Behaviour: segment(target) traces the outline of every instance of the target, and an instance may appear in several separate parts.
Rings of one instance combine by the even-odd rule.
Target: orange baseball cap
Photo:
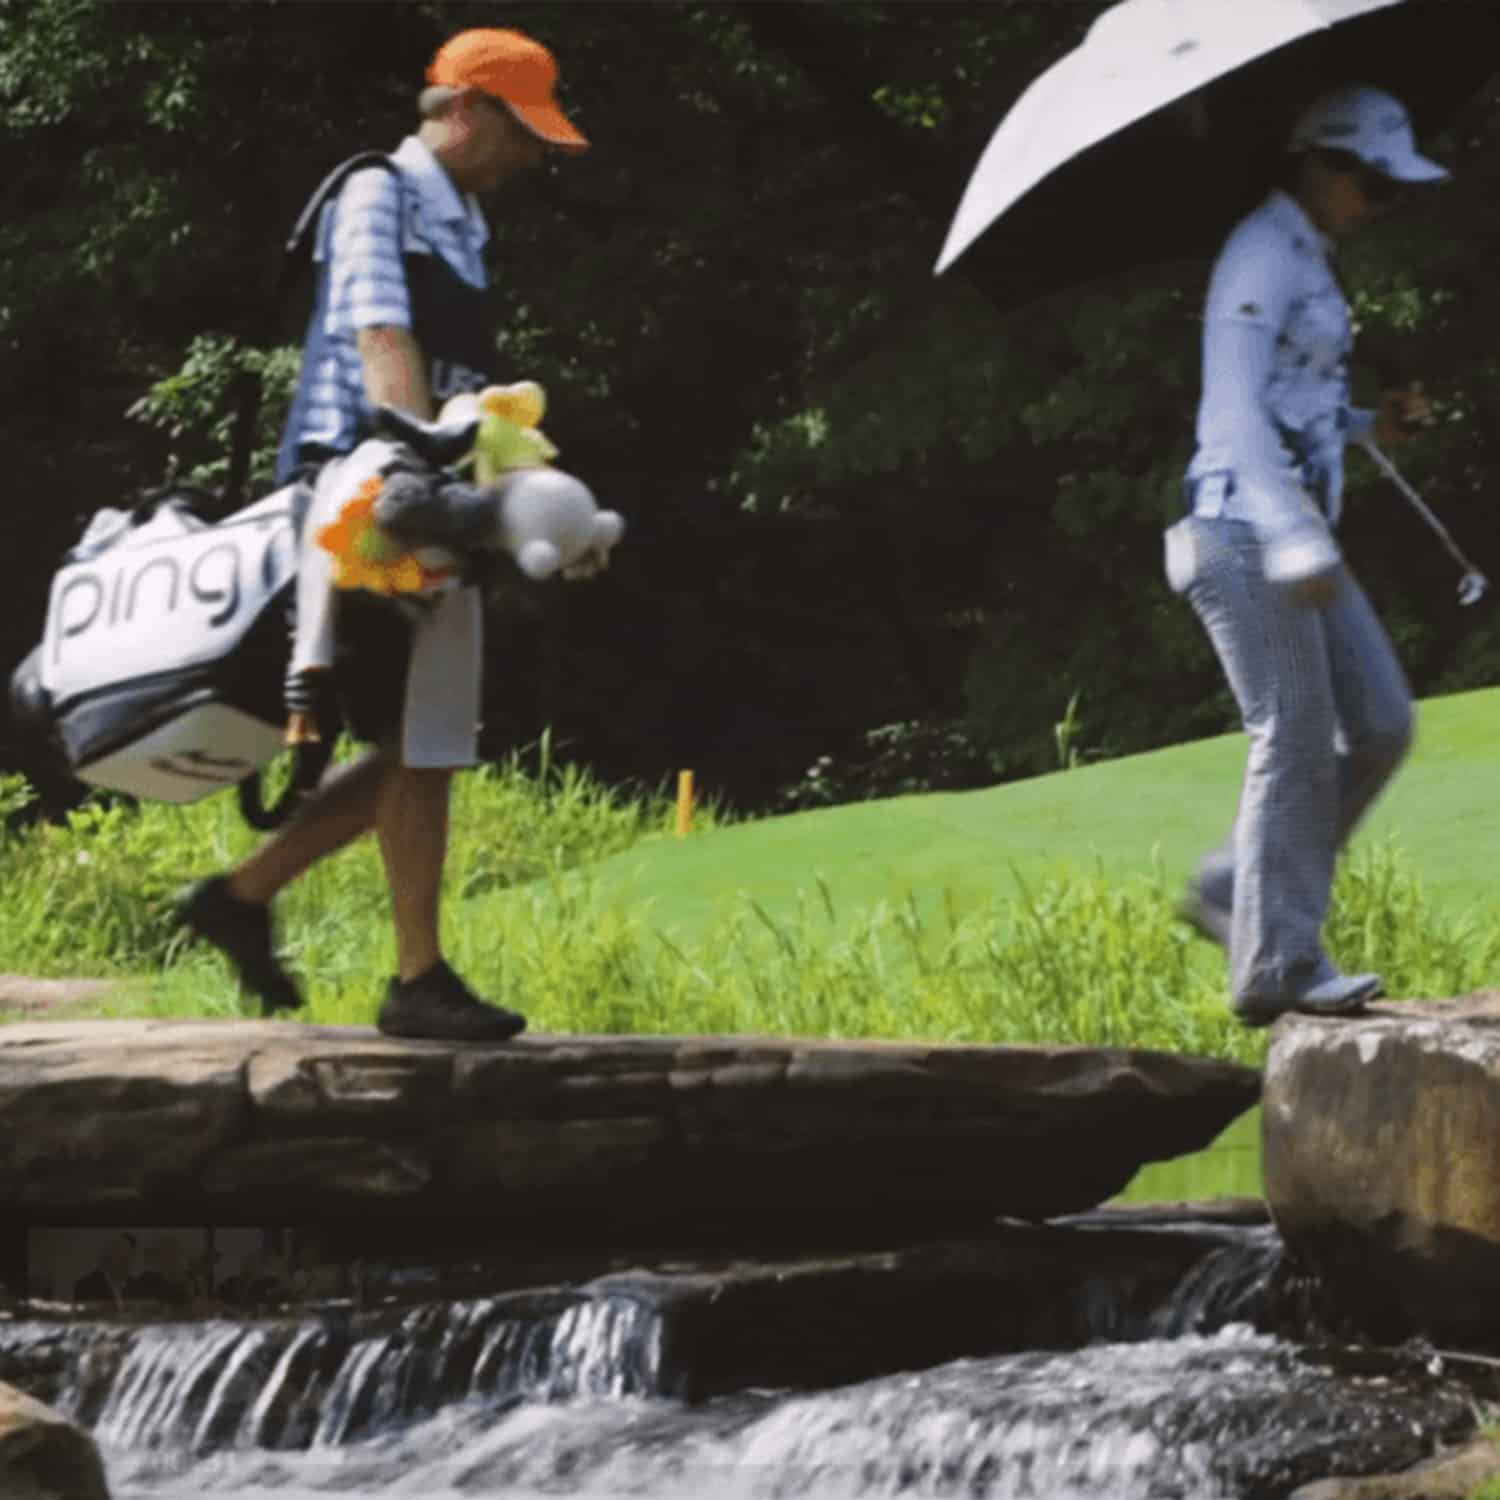
[[[548,49],[520,31],[505,29],[470,29],[451,37],[435,55],[426,73],[429,84],[478,89],[504,102],[523,125],[544,141],[563,150],[584,151],[590,142],[563,114],[552,95],[559,74],[555,59]]]

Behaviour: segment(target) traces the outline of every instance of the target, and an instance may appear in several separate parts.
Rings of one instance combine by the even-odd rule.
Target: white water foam
[[[530,1402],[504,1410],[477,1400],[447,1409],[430,1421],[340,1449],[277,1454],[225,1454],[176,1470],[127,1455],[111,1466],[117,1500],[177,1500],[224,1494],[240,1500],[321,1500],[338,1493],[378,1500],[623,1500],[896,1500],[942,1500],[956,1496],[998,1500],[1235,1500],[1246,1494],[1280,1493],[1345,1461],[1411,1463],[1467,1417],[1467,1399],[1456,1391],[1416,1397],[1388,1378],[1341,1375],[1305,1362],[1296,1348],[1239,1325],[1212,1335],[970,1360],[815,1394],[748,1393],[693,1408],[662,1400],[586,1397],[554,1406]]]

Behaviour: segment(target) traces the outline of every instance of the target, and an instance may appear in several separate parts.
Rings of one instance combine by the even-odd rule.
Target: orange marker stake
[[[677,809],[676,830],[678,838],[686,836],[691,830],[693,803],[693,772],[689,770],[680,770],[678,776]]]

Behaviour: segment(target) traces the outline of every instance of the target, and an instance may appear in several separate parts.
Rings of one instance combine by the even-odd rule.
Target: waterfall
[[[310,1441],[320,1392],[317,1377],[321,1357],[332,1346],[328,1331],[320,1324],[303,1324],[285,1345],[264,1386],[252,1406],[244,1423],[242,1441],[245,1446],[256,1448],[278,1446],[277,1438],[284,1433],[290,1440],[286,1446],[302,1446],[299,1437]]]
[[[323,1400],[323,1414],[312,1439],[312,1447],[327,1447],[431,1413],[452,1401],[566,1400],[581,1396],[619,1397],[656,1392],[660,1373],[661,1330],[658,1316],[635,1298],[579,1299],[553,1316],[528,1321],[505,1316],[494,1301],[479,1301],[414,1308],[394,1332],[361,1340],[350,1348]]]
[[[206,1435],[222,1426],[222,1416],[238,1387],[236,1377],[248,1377],[273,1338],[270,1329],[217,1321],[202,1325],[174,1325],[140,1330],[129,1344],[94,1429],[98,1442],[113,1448],[154,1447],[186,1448],[190,1452],[201,1452]],[[72,1415],[82,1391],[66,1393],[60,1405],[65,1414]]]
[[[527,1297],[523,1295],[420,1305],[397,1312],[283,1321],[155,1324],[132,1329],[10,1324],[0,1351],[13,1359],[30,1349],[70,1367],[52,1401],[64,1414],[89,1426],[106,1451],[150,1450],[198,1455],[226,1448],[329,1449],[421,1420],[456,1402],[614,1398],[653,1394],[659,1387],[662,1345],[660,1319],[645,1303],[632,1297]]]
[[[1149,1314],[1145,1331],[1149,1337],[1170,1338],[1184,1334],[1210,1332],[1234,1323],[1248,1323],[1264,1328],[1272,1312],[1270,1304],[1276,1275],[1283,1262],[1283,1245],[1274,1228],[1269,1225],[1243,1231],[1198,1261],[1178,1283],[1167,1300]]]

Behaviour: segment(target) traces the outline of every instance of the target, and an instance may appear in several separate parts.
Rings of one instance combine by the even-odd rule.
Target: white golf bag
[[[42,642],[19,666],[12,680],[12,710],[22,729],[43,732],[74,775],[92,785],[157,800],[186,803],[247,780],[281,750],[285,723],[284,680],[289,650],[288,619],[297,562],[295,486],[289,486],[212,525],[193,513],[182,498],[171,497],[133,511],[100,510],[53,579]]]
[[[446,467],[472,449],[476,421],[428,424],[382,407],[373,437],[321,471],[314,485],[291,484],[214,524],[206,522],[178,495],[128,510],[101,509],[53,578],[42,643],[16,668],[11,685],[12,713],[20,730],[43,737],[76,777],[92,785],[158,801],[187,802],[238,785],[242,812],[255,827],[273,827],[327,768],[335,725],[296,746],[289,786],[275,809],[261,803],[258,772],[277,756],[288,736],[289,711],[300,706],[299,685],[328,682],[335,655],[335,589],[329,552],[316,542],[373,479],[389,524],[434,567],[431,597],[403,594],[390,605],[422,616],[443,591],[486,576],[498,557],[508,554],[529,577],[549,577],[606,555],[623,534],[623,519],[599,508],[583,483],[549,466],[520,470],[489,486],[469,486]]]

